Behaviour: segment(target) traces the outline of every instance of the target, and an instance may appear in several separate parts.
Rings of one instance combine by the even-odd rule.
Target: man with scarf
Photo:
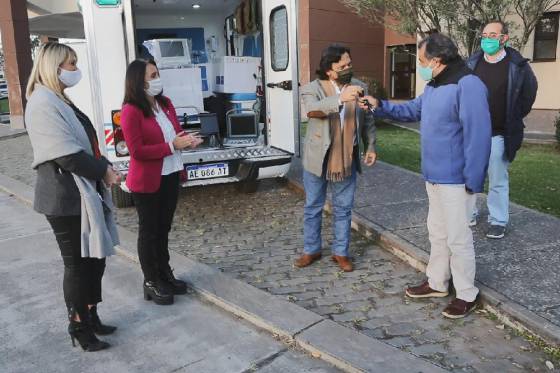
[[[349,49],[339,45],[332,45],[323,51],[319,68],[317,72],[318,78],[302,88],[301,96],[303,109],[309,119],[305,141],[303,160],[303,177],[306,199],[304,210],[304,254],[294,262],[296,267],[306,267],[321,258],[322,241],[321,237],[322,215],[327,193],[327,188],[330,184],[332,194],[334,239],[332,243],[332,260],[338,264],[343,271],[349,272],[354,269],[349,256],[352,208],[356,186],[356,173],[361,172],[359,143],[363,141],[365,152],[364,163],[370,167],[376,162],[374,118],[371,112],[360,108],[357,104],[358,98],[368,89],[364,83],[352,78],[352,63]]]

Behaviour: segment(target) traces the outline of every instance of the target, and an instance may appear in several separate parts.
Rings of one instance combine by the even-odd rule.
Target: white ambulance
[[[187,176],[182,186],[198,186],[218,183],[239,182],[244,191],[254,190],[259,179],[281,177],[287,175],[292,157],[299,154],[299,110],[298,87],[297,0],[80,0],[79,5],[83,17],[85,42],[72,43],[78,54],[78,65],[85,73],[84,83],[69,92],[76,104],[92,115],[93,122],[99,125],[98,136],[105,139],[104,152],[117,169],[126,174],[129,163],[129,154],[120,127],[120,110],[124,95],[124,78],[127,65],[137,58],[153,58],[158,64],[164,85],[164,95],[169,96],[176,107],[181,124],[186,131],[200,132],[206,141],[196,149],[181,152]],[[117,206],[124,207],[133,203],[124,183],[112,192]]]

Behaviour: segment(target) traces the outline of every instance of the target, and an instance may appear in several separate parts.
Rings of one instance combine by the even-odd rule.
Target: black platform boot
[[[159,305],[169,305],[173,304],[174,300],[173,293],[172,295],[161,282],[149,281],[144,281],[143,286],[144,295],[144,299],[149,301],[152,300]]]
[[[160,276],[165,283],[168,289],[172,294],[179,295],[186,294],[188,289],[186,282],[175,278],[172,269],[168,267],[168,269],[161,271]]]

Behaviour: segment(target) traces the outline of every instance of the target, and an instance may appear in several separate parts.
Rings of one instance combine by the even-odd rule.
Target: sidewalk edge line
[[[296,341],[297,345],[306,351],[311,354],[312,357],[318,358],[330,364],[331,364],[337,368],[349,373],[363,373],[366,372],[362,369],[355,367],[350,363],[345,360],[336,357],[327,352],[325,352],[320,349],[316,347],[311,343],[306,342],[299,338]]]
[[[1,190],[17,199],[27,205],[32,205],[34,193],[32,188],[26,184],[22,182],[0,173],[0,190]]]

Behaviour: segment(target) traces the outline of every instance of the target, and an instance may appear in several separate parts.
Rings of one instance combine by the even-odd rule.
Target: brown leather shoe
[[[425,282],[417,286],[408,287],[405,292],[407,297],[414,298],[423,298],[440,297],[444,297],[448,296],[448,292],[442,292],[434,290],[429,286],[429,282],[425,280]]]
[[[300,257],[294,261],[294,265],[297,267],[301,268],[306,267],[310,265],[321,258],[322,254],[320,253],[317,253],[313,254],[304,254]]]
[[[331,258],[333,262],[337,263],[344,272],[351,272],[353,271],[353,267],[352,263],[348,257],[344,256],[339,256],[333,255]]]
[[[448,306],[444,309],[442,313],[445,317],[453,319],[463,318],[476,309],[478,305],[478,297],[472,302],[468,302],[461,299],[457,298],[451,301]]]

